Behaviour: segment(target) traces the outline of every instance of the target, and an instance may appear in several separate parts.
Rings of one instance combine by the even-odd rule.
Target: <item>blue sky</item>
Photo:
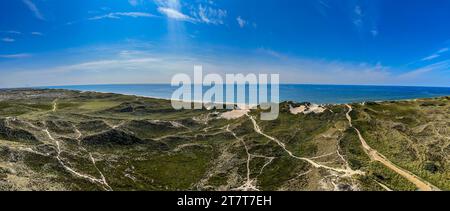
[[[205,72],[225,73],[280,73],[281,81],[285,83],[329,84],[415,85],[424,86],[450,86],[450,1],[432,0],[300,0],[101,0],[7,0],[0,3],[0,87],[124,83],[169,83],[174,73],[192,73],[194,65],[203,65]]]

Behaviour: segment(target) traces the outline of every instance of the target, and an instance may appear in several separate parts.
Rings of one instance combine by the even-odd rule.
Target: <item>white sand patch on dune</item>
[[[304,113],[306,111],[307,107],[302,105],[302,106],[294,108],[295,107],[290,106],[290,110],[291,114],[297,115],[298,114]]]
[[[246,115],[247,115],[250,110],[248,109],[236,109],[238,110],[227,111],[229,112],[222,113],[220,117],[224,119],[230,120],[237,119],[238,119]]]
[[[326,109],[326,108],[322,106],[315,104],[313,104],[309,106],[305,105],[302,105],[298,107],[293,108],[295,107],[290,106],[290,113],[295,115],[302,114],[306,114],[313,113],[317,114],[322,113],[327,110]]]
[[[326,109],[324,107],[314,104],[310,106],[308,111],[306,112],[318,114],[320,113],[323,113]]]

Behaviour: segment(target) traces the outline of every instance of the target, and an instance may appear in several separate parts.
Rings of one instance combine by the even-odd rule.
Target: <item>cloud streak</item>
[[[22,53],[24,54],[5,54],[7,55],[3,54],[4,55],[0,54],[0,58],[9,59],[17,59],[31,57],[31,56],[32,55],[28,54]]]
[[[39,36],[43,36],[44,34],[40,32],[31,32],[31,35]]]
[[[450,68],[450,60],[447,60],[443,61],[431,64],[406,73],[401,75],[400,78],[410,79],[411,78],[417,78],[425,74],[429,74],[432,72],[438,71],[447,70]]]
[[[164,15],[170,19],[172,19],[180,21],[190,21],[194,22],[194,19],[189,16],[184,14],[179,11],[176,10],[176,9],[164,7],[159,7],[158,10],[160,13]]]
[[[10,31],[0,31],[0,32],[10,34],[21,35],[22,33],[18,31],[12,30],[8,30]]]
[[[227,10],[213,8],[209,6],[205,6],[201,4],[195,5],[189,5],[188,7],[190,14],[183,13],[181,5],[178,0],[156,0],[155,2],[158,6],[157,10],[162,14],[168,18],[173,20],[180,21],[184,21],[194,23],[202,23],[216,25],[220,25],[224,24],[224,20],[227,16]]]
[[[420,60],[423,61],[428,61],[433,60],[440,57],[441,55],[441,54],[445,53],[449,51],[449,48],[443,48],[439,50],[433,54],[422,59]]]
[[[46,19],[44,17],[36,5],[30,0],[23,0],[23,2],[34,15],[37,19],[44,20]]]
[[[148,18],[157,17],[154,15],[149,13],[137,12],[115,12],[104,15],[102,15],[89,18],[88,20],[92,20],[111,19],[119,19],[123,17],[128,17],[137,18],[141,17]]]
[[[434,54],[432,55],[431,55],[422,59],[421,61],[427,61],[432,60],[441,56],[438,54]]]
[[[7,43],[15,42],[15,39],[7,37],[0,39],[4,42],[9,42]]]

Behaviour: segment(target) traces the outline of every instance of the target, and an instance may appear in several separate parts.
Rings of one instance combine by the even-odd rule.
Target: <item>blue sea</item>
[[[282,84],[279,88],[279,97],[280,101],[309,102],[319,104],[337,104],[361,102],[374,101],[383,101],[400,100],[422,98],[429,98],[443,96],[450,96],[450,87],[419,87],[397,86],[368,86],[346,85],[314,85]],[[173,87],[168,84],[126,84],[122,85],[88,85],[66,86],[62,86],[42,87],[45,88],[51,88],[84,91],[91,91],[109,93],[114,93],[150,97],[168,99],[172,98],[172,93],[180,87]],[[205,86],[204,91],[208,89]]]

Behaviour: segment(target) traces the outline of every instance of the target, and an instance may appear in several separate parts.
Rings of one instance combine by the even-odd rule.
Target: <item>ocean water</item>
[[[279,97],[280,101],[309,102],[319,104],[337,104],[361,102],[374,101],[384,101],[399,100],[445,96],[450,96],[450,87],[418,87],[396,86],[367,86],[345,85],[312,85],[282,84],[279,88]],[[40,87],[43,88],[50,88],[65,89],[83,91],[91,91],[132,95],[169,99],[172,97],[172,93],[180,87],[173,87],[168,84],[126,84],[122,85],[89,85]],[[203,89],[204,93],[210,87],[204,87]]]

